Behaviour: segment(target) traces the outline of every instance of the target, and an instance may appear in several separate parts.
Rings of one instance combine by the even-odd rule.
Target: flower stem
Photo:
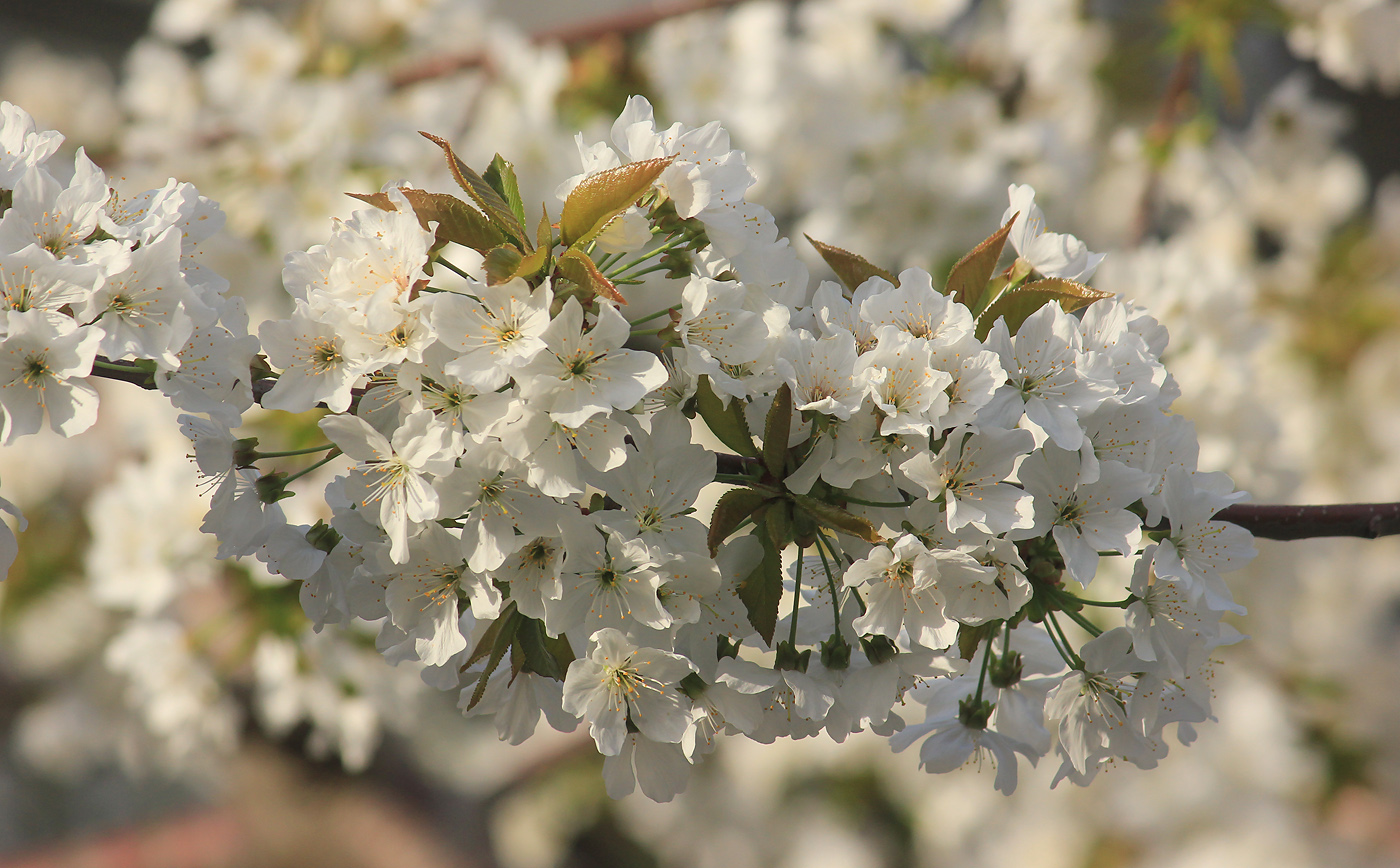
[[[475,282],[477,280],[446,259],[440,257],[434,261],[442,265],[465,279]]]
[[[1091,621],[1081,614],[1071,609],[1063,609],[1064,613],[1070,617],[1075,623],[1095,637],[1102,635],[1103,630]]]
[[[814,544],[823,565],[828,581],[828,585],[832,596],[834,628],[836,634],[840,636],[840,600],[836,586],[833,573],[820,544]]]
[[[342,454],[338,447],[328,455],[304,469],[287,477],[282,484],[285,485],[321,467]]]
[[[319,446],[296,450],[277,451],[267,452],[259,451],[255,453],[255,460],[267,458],[275,458],[310,454],[336,448],[335,444],[324,444]]]
[[[801,581],[803,565],[802,549],[799,547],[797,554],[795,574],[794,597],[791,615],[789,635],[789,643],[795,647],[798,621],[798,607],[800,600]]]
[[[649,315],[633,320],[629,321],[629,325],[634,326],[640,325],[656,318],[669,314],[673,308],[667,308],[655,312]]]
[[[1083,662],[1073,650],[1071,645],[1054,616],[1054,612],[1047,612],[1045,623],[1049,625],[1046,630],[1056,648],[1069,666],[1074,669],[1083,669]],[[1058,632],[1059,640],[1055,638]]]

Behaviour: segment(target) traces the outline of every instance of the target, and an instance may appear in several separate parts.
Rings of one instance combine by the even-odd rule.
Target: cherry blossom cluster
[[[302,413],[324,405],[328,460],[350,460],[325,493],[333,517],[313,527],[286,525],[275,508],[284,481],[260,475],[223,422],[187,422],[204,470],[241,505],[209,518],[224,555],[253,555],[302,584],[302,602],[315,623],[380,622],[379,648],[391,662],[417,661],[431,685],[459,692],[465,713],[493,715],[501,738],[517,743],[533,735],[541,716],[562,731],[585,723],[603,756],[609,791],[670,799],[724,732],[760,740],[876,730],[901,749],[921,740],[920,764],[939,772],[989,754],[1002,790],[1015,787],[1018,752],[1033,763],[1056,747],[1064,776],[1083,783],[1114,758],[1148,767],[1165,752],[1164,727],[1183,738],[1210,714],[1210,651],[1239,637],[1220,617],[1237,609],[1219,576],[1253,554],[1247,532],[1211,518],[1240,496],[1223,476],[1197,473],[1194,429],[1168,409],[1178,390],[1159,362],[1166,332],[1139,307],[1083,285],[1101,260],[1074,237],[1046,231],[1030,187],[1012,187],[1003,228],[957,265],[942,290],[919,268],[892,275],[841,249],[819,245],[846,285],[827,281],[808,299],[805,271],[765,210],[743,199],[754,178],[719,126],[658,128],[646,101],[634,97],[605,143],[580,143],[583,172],[559,186],[560,220],[542,219],[532,237],[508,162],[478,176],[439,141],[471,202],[390,185],[320,245],[288,257],[283,277],[296,309],[259,330],[270,368],[259,387],[264,407]],[[1122,558],[1116,591],[1093,584],[1104,558]],[[1123,609],[1123,626],[1103,626],[1087,613]],[[924,723],[904,722],[910,701],[927,705]],[[1005,241],[1017,254],[1009,269],[994,271]]]
[[[107,371],[158,389],[178,408],[211,414],[234,424],[253,401],[248,368],[259,347],[249,334],[242,299],[223,295],[229,284],[197,262],[199,244],[222,227],[223,213],[189,184],[174,181],[125,199],[111,187],[104,173],[79,148],[67,183],[57,180],[46,165],[64,139],[58,132],[37,130],[31,116],[10,102],[0,102],[0,305],[4,318],[0,333],[0,440],[6,445],[47,425],[65,438],[83,432],[97,421],[99,399],[90,379]],[[14,544],[6,529],[4,567],[13,561]]]
[[[893,274],[844,249],[813,242],[840,279],[808,291],[808,273],[766,209],[744,199],[755,177],[720,125],[657,127],[650,104],[634,96],[604,143],[578,142],[582,171],[558,186],[556,217],[529,218],[512,165],[499,157],[480,175],[433,135],[466,199],[391,183],[311,250],[287,255],[282,277],[294,309],[249,337],[239,303],[188,258],[218,209],[177,182],[123,204],[83,154],[66,190],[41,167],[58,141],[6,104],[4,171],[18,175],[0,231],[7,262],[9,380],[3,391],[5,440],[37,430],[44,412],[65,436],[92,425],[96,395],[82,379],[96,373],[158,387],[175,403],[212,497],[203,528],[218,537],[218,557],[253,557],[301,586],[301,604],[315,624],[378,623],[378,649],[390,662],[420,665],[429,685],[458,692],[466,715],[492,715],[501,738],[519,744],[545,720],[565,732],[585,723],[604,760],[608,792],[670,800],[723,733],[764,741],[874,730],[901,750],[920,742],[920,765],[942,772],[988,756],[1000,791],[1015,788],[1019,754],[1032,763],[1055,751],[1064,777],[1083,784],[1114,759],[1151,767],[1165,752],[1169,724],[1183,743],[1210,714],[1211,651],[1240,637],[1221,617],[1239,611],[1219,575],[1253,556],[1249,534],[1212,516],[1242,496],[1223,475],[1197,472],[1195,429],[1169,409],[1179,390],[1159,361],[1168,336],[1141,307],[1085,285],[1102,260],[1075,237],[1048,231],[1030,186],[1012,186],[1001,228],[960,260],[940,287],[920,268]],[[305,414],[322,408],[323,445],[271,453],[233,432],[256,398],[264,408]],[[294,525],[278,508],[292,479],[333,462],[339,473],[325,490],[326,521]],[[259,469],[260,460],[326,453],[295,477]],[[924,722],[905,721],[910,705],[925,705]]]

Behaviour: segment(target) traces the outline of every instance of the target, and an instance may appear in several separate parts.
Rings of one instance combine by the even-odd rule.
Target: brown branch
[[[1375,538],[1400,534],[1400,503],[1373,503],[1367,504],[1299,505],[1264,504],[1236,504],[1221,511],[1214,518],[1242,526],[1256,537],[1277,540],[1292,540],[1331,537]],[[130,363],[102,360],[108,364],[130,370],[93,369],[91,376],[120,380],[148,389],[155,389],[152,374]],[[722,473],[743,475],[760,463],[759,459],[717,452],[717,470]],[[271,377],[253,380],[254,400],[259,403],[276,382]],[[356,388],[353,399],[357,402],[365,390]]]
[[[1355,504],[1312,505],[1236,504],[1218,513],[1215,518],[1242,526],[1257,537],[1276,540],[1291,540],[1330,537],[1356,537],[1373,539],[1383,536],[1400,534],[1400,503],[1361,503]]]
[[[544,30],[531,35],[532,41],[542,44],[559,43],[567,46],[590,42],[609,35],[625,36],[645,31],[668,19],[706,10],[737,5],[746,0],[680,0],[670,3],[650,5],[581,23],[571,24]],[[398,70],[390,76],[391,86],[396,89],[484,65],[487,60],[487,51],[474,51],[437,57]]]
[[[1137,208],[1132,243],[1134,247],[1142,242],[1151,226],[1152,212],[1160,181],[1161,167],[1175,131],[1181,104],[1189,92],[1194,81],[1199,59],[1198,51],[1192,48],[1183,51],[1172,69],[1154,120],[1145,135],[1151,166]]]

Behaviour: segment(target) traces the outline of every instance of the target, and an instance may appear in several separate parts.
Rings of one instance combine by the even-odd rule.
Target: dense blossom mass
[[[839,247],[819,246],[842,280],[809,287],[808,273],[768,211],[744,198],[755,177],[720,125],[659,127],[646,100],[632,97],[605,142],[578,141],[581,172],[563,182],[541,218],[522,202],[512,165],[499,157],[480,175],[435,137],[465,198],[392,183],[312,249],[287,255],[282,276],[292,311],[249,332],[241,301],[190,257],[221,224],[219,207],[176,180],[124,201],[81,151],[66,187],[45,167],[60,138],[3,103],[0,388],[5,443],[47,425],[69,437],[97,420],[96,375],[157,387],[176,407],[210,498],[202,529],[217,537],[219,558],[251,558],[301,585],[301,605],[317,627],[360,621],[378,624],[378,648],[390,662],[417,661],[431,685],[458,692],[464,714],[493,716],[501,738],[519,744],[544,720],[561,731],[585,725],[603,756],[608,792],[671,800],[723,733],[764,741],[874,730],[934,773],[980,758],[995,765],[997,790],[1015,788],[1018,763],[1055,755],[1060,777],[1086,784],[1107,762],[1158,763],[1171,725],[1182,742],[1211,714],[1212,651],[1241,637],[1220,618],[1239,609],[1220,577],[1255,554],[1248,532],[1212,517],[1242,496],[1223,475],[1198,471],[1194,428],[1170,409],[1180,390],[1160,361],[1166,330],[1133,300],[1085,286],[1103,258],[1073,236],[1051,232],[1029,186],[1011,186],[1002,226],[939,281],[922,268],[890,273]],[[301,450],[340,470],[324,491],[324,522],[296,524],[281,509],[290,478],[257,465],[276,456],[234,432],[254,402],[301,414],[324,407],[319,444]],[[123,645],[133,658],[159,637],[139,636]]]

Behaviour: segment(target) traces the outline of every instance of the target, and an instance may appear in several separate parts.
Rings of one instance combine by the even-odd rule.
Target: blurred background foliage
[[[794,239],[804,231],[888,265],[943,268],[998,222],[1008,182],[1035,183],[1052,222],[1111,255],[1096,285],[1137,297],[1174,330],[1170,364],[1203,440],[1203,465],[1228,470],[1263,502],[1400,498],[1400,121],[1399,6],[1377,0],[803,0],[672,4],[381,0],[46,0],[0,4],[0,97],[19,103],[137,191],[175,174],[224,204],[229,230],[207,263],[248,299],[254,321],[275,314],[281,253],[315,243],[354,203],[340,195],[403,177],[447,190],[437,160],[413,133],[422,127],[452,138],[475,165],[498,150],[517,163],[528,197],[545,198],[577,165],[572,133],[600,140],[629,94],[646,94],[663,120],[723,121],[761,176],[755,192]],[[0,865],[968,865],[1400,865],[1400,550],[1387,540],[1262,544],[1260,561],[1236,579],[1252,641],[1228,650],[1217,686],[1219,722],[1153,772],[1114,769],[1086,791],[1049,790],[1044,767],[1004,799],[977,768],[931,778],[875,738],[725,747],[672,805],[606,799],[592,747],[576,733],[510,749],[407,671],[389,670],[373,651],[373,632],[310,635],[294,588],[250,566],[216,565],[198,532],[197,497],[174,492],[189,470],[168,413],[129,390],[106,390],[103,425],[73,444],[40,438],[0,457],[5,487],[30,519],[0,604]],[[183,656],[159,689],[194,697],[190,721],[166,728],[103,649],[148,614],[104,602],[103,575],[126,546],[171,573],[182,592],[158,618],[181,629]],[[308,443],[306,421],[268,412],[250,432],[289,449]],[[157,503],[144,512],[130,506],[133,491]],[[290,669],[266,662],[291,647]],[[824,267],[799,243],[816,276]]]

